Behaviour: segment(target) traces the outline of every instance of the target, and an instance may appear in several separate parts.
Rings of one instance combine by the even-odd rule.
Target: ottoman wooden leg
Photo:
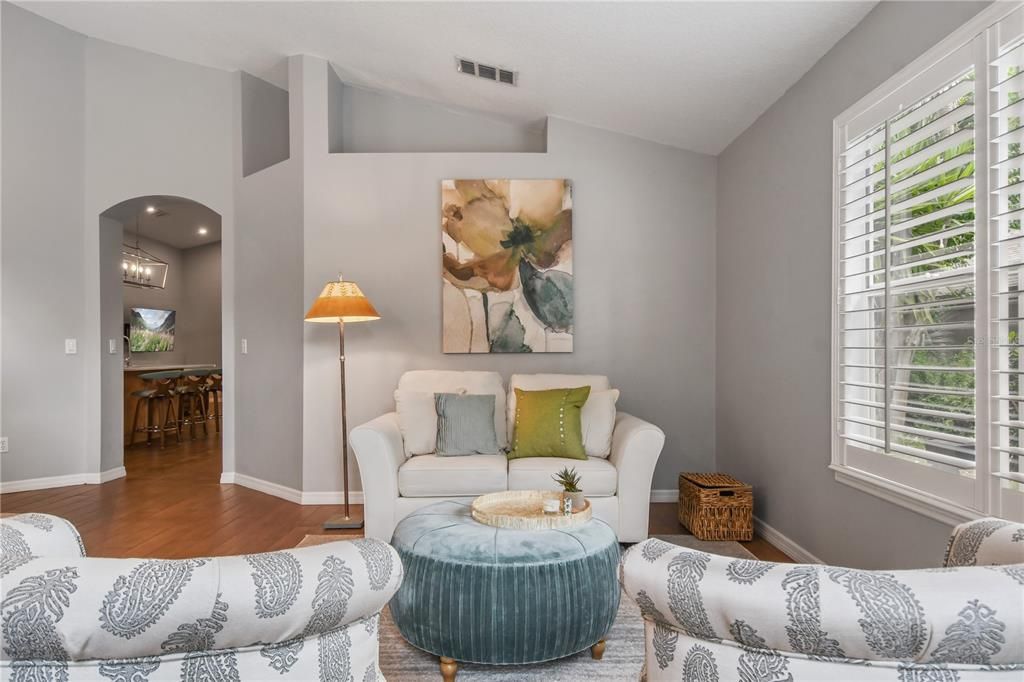
[[[454,682],[457,670],[457,663],[451,658],[442,656],[440,659],[440,668],[442,676],[444,682]]]
[[[606,645],[606,641],[603,639],[600,640],[591,647],[592,658],[596,660],[601,660],[603,656],[605,649]]]

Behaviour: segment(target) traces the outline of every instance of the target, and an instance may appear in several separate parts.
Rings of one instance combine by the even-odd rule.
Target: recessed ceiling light
[[[153,206],[147,206],[145,210],[146,210],[146,212],[151,214],[156,212],[157,209]]]
[[[199,235],[206,235],[208,231],[206,227],[204,227],[200,226],[197,231]]]

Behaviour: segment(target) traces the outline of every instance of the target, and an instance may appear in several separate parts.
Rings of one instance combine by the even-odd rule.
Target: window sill
[[[920,491],[879,477],[855,468],[830,463],[829,468],[834,472],[835,480],[839,482],[925,516],[950,525],[956,525],[966,521],[981,518],[985,515],[980,512],[947,501]]]

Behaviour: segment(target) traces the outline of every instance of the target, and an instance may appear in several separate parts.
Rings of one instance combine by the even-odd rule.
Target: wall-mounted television
[[[131,352],[157,352],[172,351],[174,347],[175,321],[175,311],[145,308],[131,308],[130,321],[129,345]]]

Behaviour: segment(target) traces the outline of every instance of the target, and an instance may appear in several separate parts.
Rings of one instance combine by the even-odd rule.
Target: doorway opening
[[[102,334],[102,415],[101,462],[103,470],[124,466],[128,480],[186,478],[195,482],[218,483],[222,469],[223,397],[223,368],[221,216],[204,205],[182,197],[153,195],[132,198],[110,207],[100,215],[100,310]]]

